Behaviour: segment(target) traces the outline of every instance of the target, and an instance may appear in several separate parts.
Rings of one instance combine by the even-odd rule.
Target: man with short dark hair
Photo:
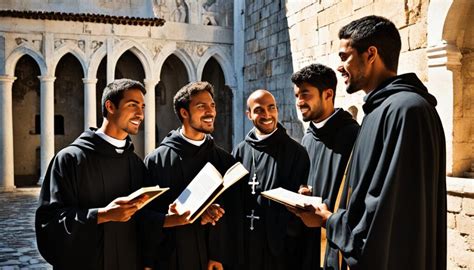
[[[308,152],[311,163],[311,167],[307,183],[309,187],[299,190],[303,194],[321,197],[324,203],[333,211],[337,195],[350,154],[359,129],[358,124],[349,113],[340,108],[334,109],[337,80],[335,72],[330,68],[321,64],[312,64],[303,68],[292,75],[291,80],[295,84],[294,89],[296,104],[302,114],[303,120],[311,122],[302,140],[302,144]],[[325,254],[326,248],[325,244],[320,245],[321,236],[325,240],[325,230],[318,228],[307,228],[306,233],[306,244],[303,269],[319,269],[321,261]]]
[[[285,128],[278,121],[278,108],[274,97],[268,90],[256,90],[248,97],[246,114],[254,126],[243,141],[233,149],[233,156],[241,162],[250,174],[238,183],[242,197],[238,202],[241,208],[240,216],[235,223],[243,226],[242,236],[243,243],[235,240],[235,243],[243,244],[243,257],[234,269],[259,270],[278,270],[301,269],[301,231],[303,227],[301,221],[286,210],[285,206],[262,197],[261,192],[281,187],[296,193],[302,183],[306,185],[310,163],[305,149],[288,135]],[[228,215],[235,215],[228,210]]]
[[[367,94],[363,108],[365,115],[354,149],[349,166],[344,193],[341,198],[337,212],[332,213],[325,204],[318,205],[315,212],[321,223],[327,230],[327,238],[331,249],[327,253],[326,269],[339,269],[338,251],[342,256],[343,270],[346,265],[353,269],[446,269],[446,165],[444,132],[436,108],[436,100],[414,73],[397,75],[398,58],[401,46],[400,34],[394,24],[387,19],[377,16],[369,16],[353,21],[339,31],[340,45],[339,55],[342,60],[338,70],[342,74],[349,94],[361,90]]]
[[[207,82],[192,82],[181,88],[174,97],[174,111],[183,125],[176,130],[171,131],[158,147],[145,158],[145,163],[149,173],[150,180],[162,187],[167,187],[171,189],[161,196],[160,200],[151,203],[151,208],[159,212],[166,212],[169,206],[181,193],[207,162],[212,163],[222,175],[236,162],[231,155],[216,145],[210,134],[214,129],[214,120],[216,116],[216,105],[214,101],[214,90],[212,85]],[[213,268],[222,269],[222,263],[226,263],[222,256],[222,250],[215,247],[217,241],[211,241],[215,236],[216,229],[196,223],[179,226],[181,227],[163,229],[162,226],[149,226],[146,232],[150,236],[145,239],[145,254],[147,266],[157,269],[174,270],[204,270]],[[215,212],[214,220],[204,217],[203,223],[210,222],[214,224],[223,215],[223,209],[213,204]]]
[[[39,208],[37,209],[35,222],[38,247],[43,257],[56,269],[140,269],[140,262],[137,243],[137,220],[133,217],[142,200],[129,201],[123,197],[143,186],[145,170],[142,160],[135,154],[129,135],[138,133],[139,127],[144,117],[144,99],[145,89],[141,83],[126,79],[113,81],[104,89],[102,100],[103,125],[98,129],[92,128],[84,132],[70,145],[59,152],[50,162],[41,191]]]

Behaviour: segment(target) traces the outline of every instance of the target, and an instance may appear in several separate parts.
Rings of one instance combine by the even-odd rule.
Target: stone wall
[[[415,72],[423,82],[427,82],[427,66],[425,49],[427,45],[427,27],[426,20],[428,4],[428,0],[410,0],[400,1],[366,0],[353,1],[347,0],[332,0],[304,1],[287,1],[286,6],[290,39],[293,67],[296,70],[315,62],[322,63],[336,69],[340,61],[337,53],[339,48],[338,32],[340,28],[353,20],[369,15],[377,14],[388,18],[393,21],[399,29],[402,40],[402,49],[398,73]],[[338,76],[339,81],[336,93],[336,107],[342,107],[346,109],[353,105],[357,106],[360,113],[364,93],[361,91],[350,96],[346,94],[344,85],[340,76]],[[358,117],[359,123],[362,119],[363,114],[359,113]]]
[[[448,269],[472,269],[474,266],[474,186],[472,179],[456,178],[448,178],[448,186],[447,184],[448,197]]]
[[[285,9],[285,1],[257,0],[246,0],[245,23],[245,38],[244,83],[244,98],[245,100],[252,91],[263,88],[272,92],[276,99],[279,110],[279,120],[286,127],[289,134],[295,138],[301,138],[303,134],[303,128],[297,117],[292,84],[290,78],[293,72],[288,30],[288,26]],[[245,130],[248,131],[252,126],[251,122],[247,120],[245,122]]]

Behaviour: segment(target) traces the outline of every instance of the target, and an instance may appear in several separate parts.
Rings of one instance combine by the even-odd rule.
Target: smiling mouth
[[[212,123],[213,123],[214,119],[215,118],[203,118],[202,121],[209,124]]]
[[[305,106],[306,107],[301,107],[299,108],[301,113],[304,114],[310,111],[310,108]]]
[[[267,120],[262,120],[259,122],[265,125],[268,125],[273,123],[274,122],[273,119],[269,119]]]
[[[130,122],[135,125],[139,126],[141,124],[141,120],[131,120]]]

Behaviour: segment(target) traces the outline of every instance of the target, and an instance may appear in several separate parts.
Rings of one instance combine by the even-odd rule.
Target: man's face
[[[367,70],[367,64],[363,57],[366,52],[359,54],[356,49],[350,46],[350,40],[346,39],[341,39],[340,42],[339,56],[341,60],[341,62],[337,70],[341,73],[343,78],[346,85],[346,92],[350,94],[354,93],[360,90],[364,89],[367,83],[367,78],[366,74]]]
[[[325,105],[322,99],[321,93],[319,92],[318,88],[306,82],[304,82],[298,86],[296,84],[294,87],[294,91],[296,100],[296,104],[300,111],[302,115],[304,121],[313,121],[317,122],[321,121],[324,114]]]
[[[123,139],[129,134],[135,135],[138,134],[139,128],[144,118],[144,110],[145,106],[143,93],[138,89],[131,89],[123,91],[123,98],[121,99],[117,109],[112,103],[113,109],[113,113],[111,114],[109,113],[108,121],[114,128],[117,134],[113,134],[118,138]]]
[[[269,134],[273,132],[277,128],[278,116],[278,112],[275,99],[271,94],[265,93],[249,100],[248,104],[249,110],[247,113],[248,118],[252,121],[257,130],[258,134]]]
[[[189,106],[189,117],[183,119],[183,123],[186,122],[186,124],[190,126],[193,131],[208,134],[212,133],[214,129],[214,122],[216,115],[216,110],[215,103],[210,93],[206,91],[203,91],[191,97],[191,100]]]

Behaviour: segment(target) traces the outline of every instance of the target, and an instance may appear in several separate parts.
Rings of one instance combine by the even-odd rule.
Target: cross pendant
[[[246,217],[250,219],[250,230],[254,231],[252,230],[254,230],[254,222],[255,218],[256,220],[260,220],[258,219],[261,217],[254,215],[254,211],[252,208],[251,213],[251,215],[247,215]]]
[[[256,173],[255,172],[252,178],[252,181],[248,182],[248,184],[252,186],[252,192],[250,193],[255,194],[255,186],[259,184],[260,183],[256,181],[257,179]]]

